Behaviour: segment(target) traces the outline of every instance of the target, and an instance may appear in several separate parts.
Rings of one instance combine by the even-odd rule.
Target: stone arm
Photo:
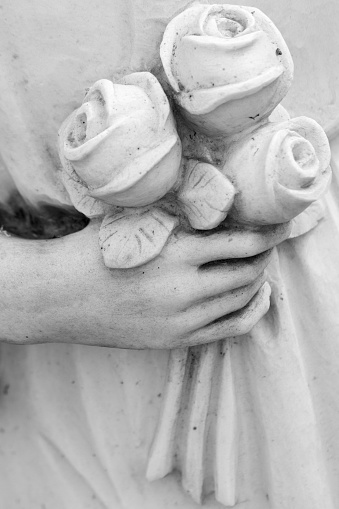
[[[270,249],[288,236],[289,226],[265,227],[259,232],[226,231],[210,234],[207,239],[203,234],[189,235],[180,232],[172,237],[160,256],[142,267],[126,270],[111,270],[105,267],[98,244],[99,224],[93,221],[80,232],[51,240],[28,240],[4,234],[0,235],[0,282],[2,290],[0,296],[0,340],[16,344],[29,344],[47,342],[64,342],[125,348],[168,348],[193,345],[247,333],[267,310],[269,305],[269,288],[264,283],[264,271],[270,259]]]

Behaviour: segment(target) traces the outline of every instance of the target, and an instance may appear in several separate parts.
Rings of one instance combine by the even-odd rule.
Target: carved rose
[[[281,123],[269,123],[253,132],[241,140],[233,144],[227,154],[223,172],[232,182],[238,192],[235,196],[234,203],[229,215],[241,221],[259,224],[270,224],[286,222],[297,216],[326,191],[331,179],[330,158],[330,148],[325,132],[314,120],[306,117],[300,117]]]
[[[288,49],[280,33],[271,21],[259,9],[227,5],[197,5],[181,13],[170,22],[165,31],[160,52],[163,66],[169,82],[174,91],[175,98],[182,110],[183,115],[199,130],[211,135],[225,135],[232,134],[251,126],[269,115],[286,94],[292,81],[293,63]]]
[[[61,129],[61,158],[69,162],[75,173],[73,180],[81,181],[89,195],[106,203],[120,206],[133,207],[146,205],[154,202],[166,194],[174,185],[178,177],[181,158],[181,146],[167,98],[156,78],[151,73],[143,72],[132,74],[124,78],[121,84],[114,84],[106,78],[97,82],[88,90],[82,105],[66,120]]]

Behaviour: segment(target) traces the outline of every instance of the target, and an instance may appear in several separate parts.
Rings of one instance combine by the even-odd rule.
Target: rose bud
[[[177,180],[181,161],[181,145],[167,98],[156,78],[148,72],[133,73],[124,78],[121,84],[114,84],[106,78],[97,82],[88,90],[82,105],[66,120],[61,129],[61,159],[68,161],[75,173],[74,180],[80,179],[85,187],[87,194],[106,203],[119,206],[134,207],[146,205],[157,201],[171,189]],[[65,171],[69,171],[64,163]]]
[[[180,107],[185,118],[198,130],[208,135],[217,136],[233,134],[249,127],[267,117],[288,92],[293,76],[293,62],[287,46],[277,28],[259,9],[226,4],[222,5],[197,5],[182,12],[169,23],[164,34],[160,52],[163,66],[169,82],[174,92],[174,98]]]
[[[331,180],[330,157],[330,150],[328,141],[325,133],[318,123],[308,117],[299,117],[282,123],[269,123],[248,135],[239,141],[233,143],[228,151],[223,169],[223,173],[230,179],[237,191],[232,208],[229,212],[229,216],[241,222],[260,224],[273,224],[286,222],[294,218],[304,210],[313,202],[321,197],[328,187]]]

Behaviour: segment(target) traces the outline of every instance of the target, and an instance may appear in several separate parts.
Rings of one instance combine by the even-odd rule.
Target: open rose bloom
[[[249,127],[267,117],[285,96],[290,86],[293,75],[293,62],[287,46],[275,25],[259,10],[255,8],[219,4],[217,5],[198,5],[186,10],[173,19],[166,28],[160,50],[163,66],[168,80],[174,92],[174,97],[181,109],[184,116],[197,129],[211,136],[230,135]]]
[[[128,207],[143,206],[154,202],[166,194],[174,185],[178,177],[181,158],[181,143],[176,131],[174,121],[167,98],[157,80],[151,73],[133,73],[125,78],[118,85],[104,79],[97,82],[88,90],[82,105],[65,122],[60,131],[60,148],[61,158],[68,163],[64,166],[78,186],[82,184],[84,193],[107,204]],[[69,186],[75,185],[68,179]]]

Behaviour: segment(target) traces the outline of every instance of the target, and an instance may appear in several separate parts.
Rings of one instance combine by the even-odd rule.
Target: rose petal
[[[299,134],[289,130],[279,132],[274,136],[279,138],[280,148],[276,151],[279,158],[278,172],[280,185],[281,184],[292,189],[299,189],[309,187],[315,180],[319,172],[320,163],[316,155],[315,150],[311,143]]]
[[[112,177],[110,182],[104,186],[90,191],[90,195],[95,198],[114,205],[130,207],[143,206],[153,203],[166,194],[174,185],[178,177],[180,167],[181,155],[181,145],[180,140],[177,134],[172,134],[171,136],[145,151],[128,162],[120,173]]]
[[[277,79],[282,75],[282,67],[276,66],[255,77],[241,83],[229,84],[212,88],[198,89],[193,92],[183,92],[177,99],[178,103],[188,112],[193,115],[198,115],[211,114],[217,116],[218,112],[217,108],[226,104],[237,101],[242,100],[241,107],[242,115],[245,116],[245,114],[242,110],[245,99],[251,101],[253,111],[257,111],[262,106],[256,94],[264,90],[267,95],[269,85],[274,84]],[[223,120],[231,125],[234,120],[233,118]],[[235,111],[239,109],[239,103],[236,103],[236,107]],[[253,97],[254,95],[257,102],[254,102]],[[263,99],[260,96],[260,101]]]
[[[72,203],[77,210],[85,215],[90,218],[102,217],[110,211],[116,207],[111,206],[99,200],[97,200],[88,195],[88,191],[86,187],[78,180],[75,174],[72,178],[67,172],[63,172],[61,177],[62,181],[66,188],[72,202]]]
[[[184,181],[178,194],[178,198],[181,203],[190,223],[193,228],[201,230],[212,229],[221,223],[226,217],[228,211],[232,205],[234,197],[235,191],[231,182],[212,165],[207,163],[190,160],[187,165],[185,174]]]
[[[183,37],[176,51],[173,67],[178,78],[185,88],[185,92],[196,90],[241,83],[262,75],[270,69],[279,67],[281,76],[285,69],[279,62],[268,38],[264,32],[256,31],[233,38],[222,38],[207,36],[188,35]]]
[[[124,269],[136,267],[145,264],[159,255],[173,231],[179,223],[178,218],[171,216],[162,210],[157,208],[145,210],[125,210],[118,214],[109,214],[105,217],[100,229],[99,238],[99,243],[102,251],[105,264],[108,268]]]
[[[325,208],[321,201],[313,203],[302,213],[292,220],[292,230],[289,239],[292,239],[298,237],[307,233],[316,227],[320,221],[324,218],[325,214]]]
[[[72,203],[76,209],[85,215],[89,218],[93,218],[103,216],[113,209],[112,205],[107,204],[88,195],[88,188],[81,180],[74,170],[70,161],[66,158],[62,149],[64,138],[63,134],[64,132],[64,125],[67,125],[68,119],[67,119],[60,129],[59,136],[59,155],[62,166],[61,179],[68,193]]]
[[[142,89],[146,92],[152,103],[156,107],[156,111],[158,118],[158,123],[157,130],[160,134],[165,127],[168,120],[174,132],[174,124],[170,106],[166,96],[159,82],[154,75],[148,72],[136,72],[124,77],[122,81],[123,84],[136,86]]]

